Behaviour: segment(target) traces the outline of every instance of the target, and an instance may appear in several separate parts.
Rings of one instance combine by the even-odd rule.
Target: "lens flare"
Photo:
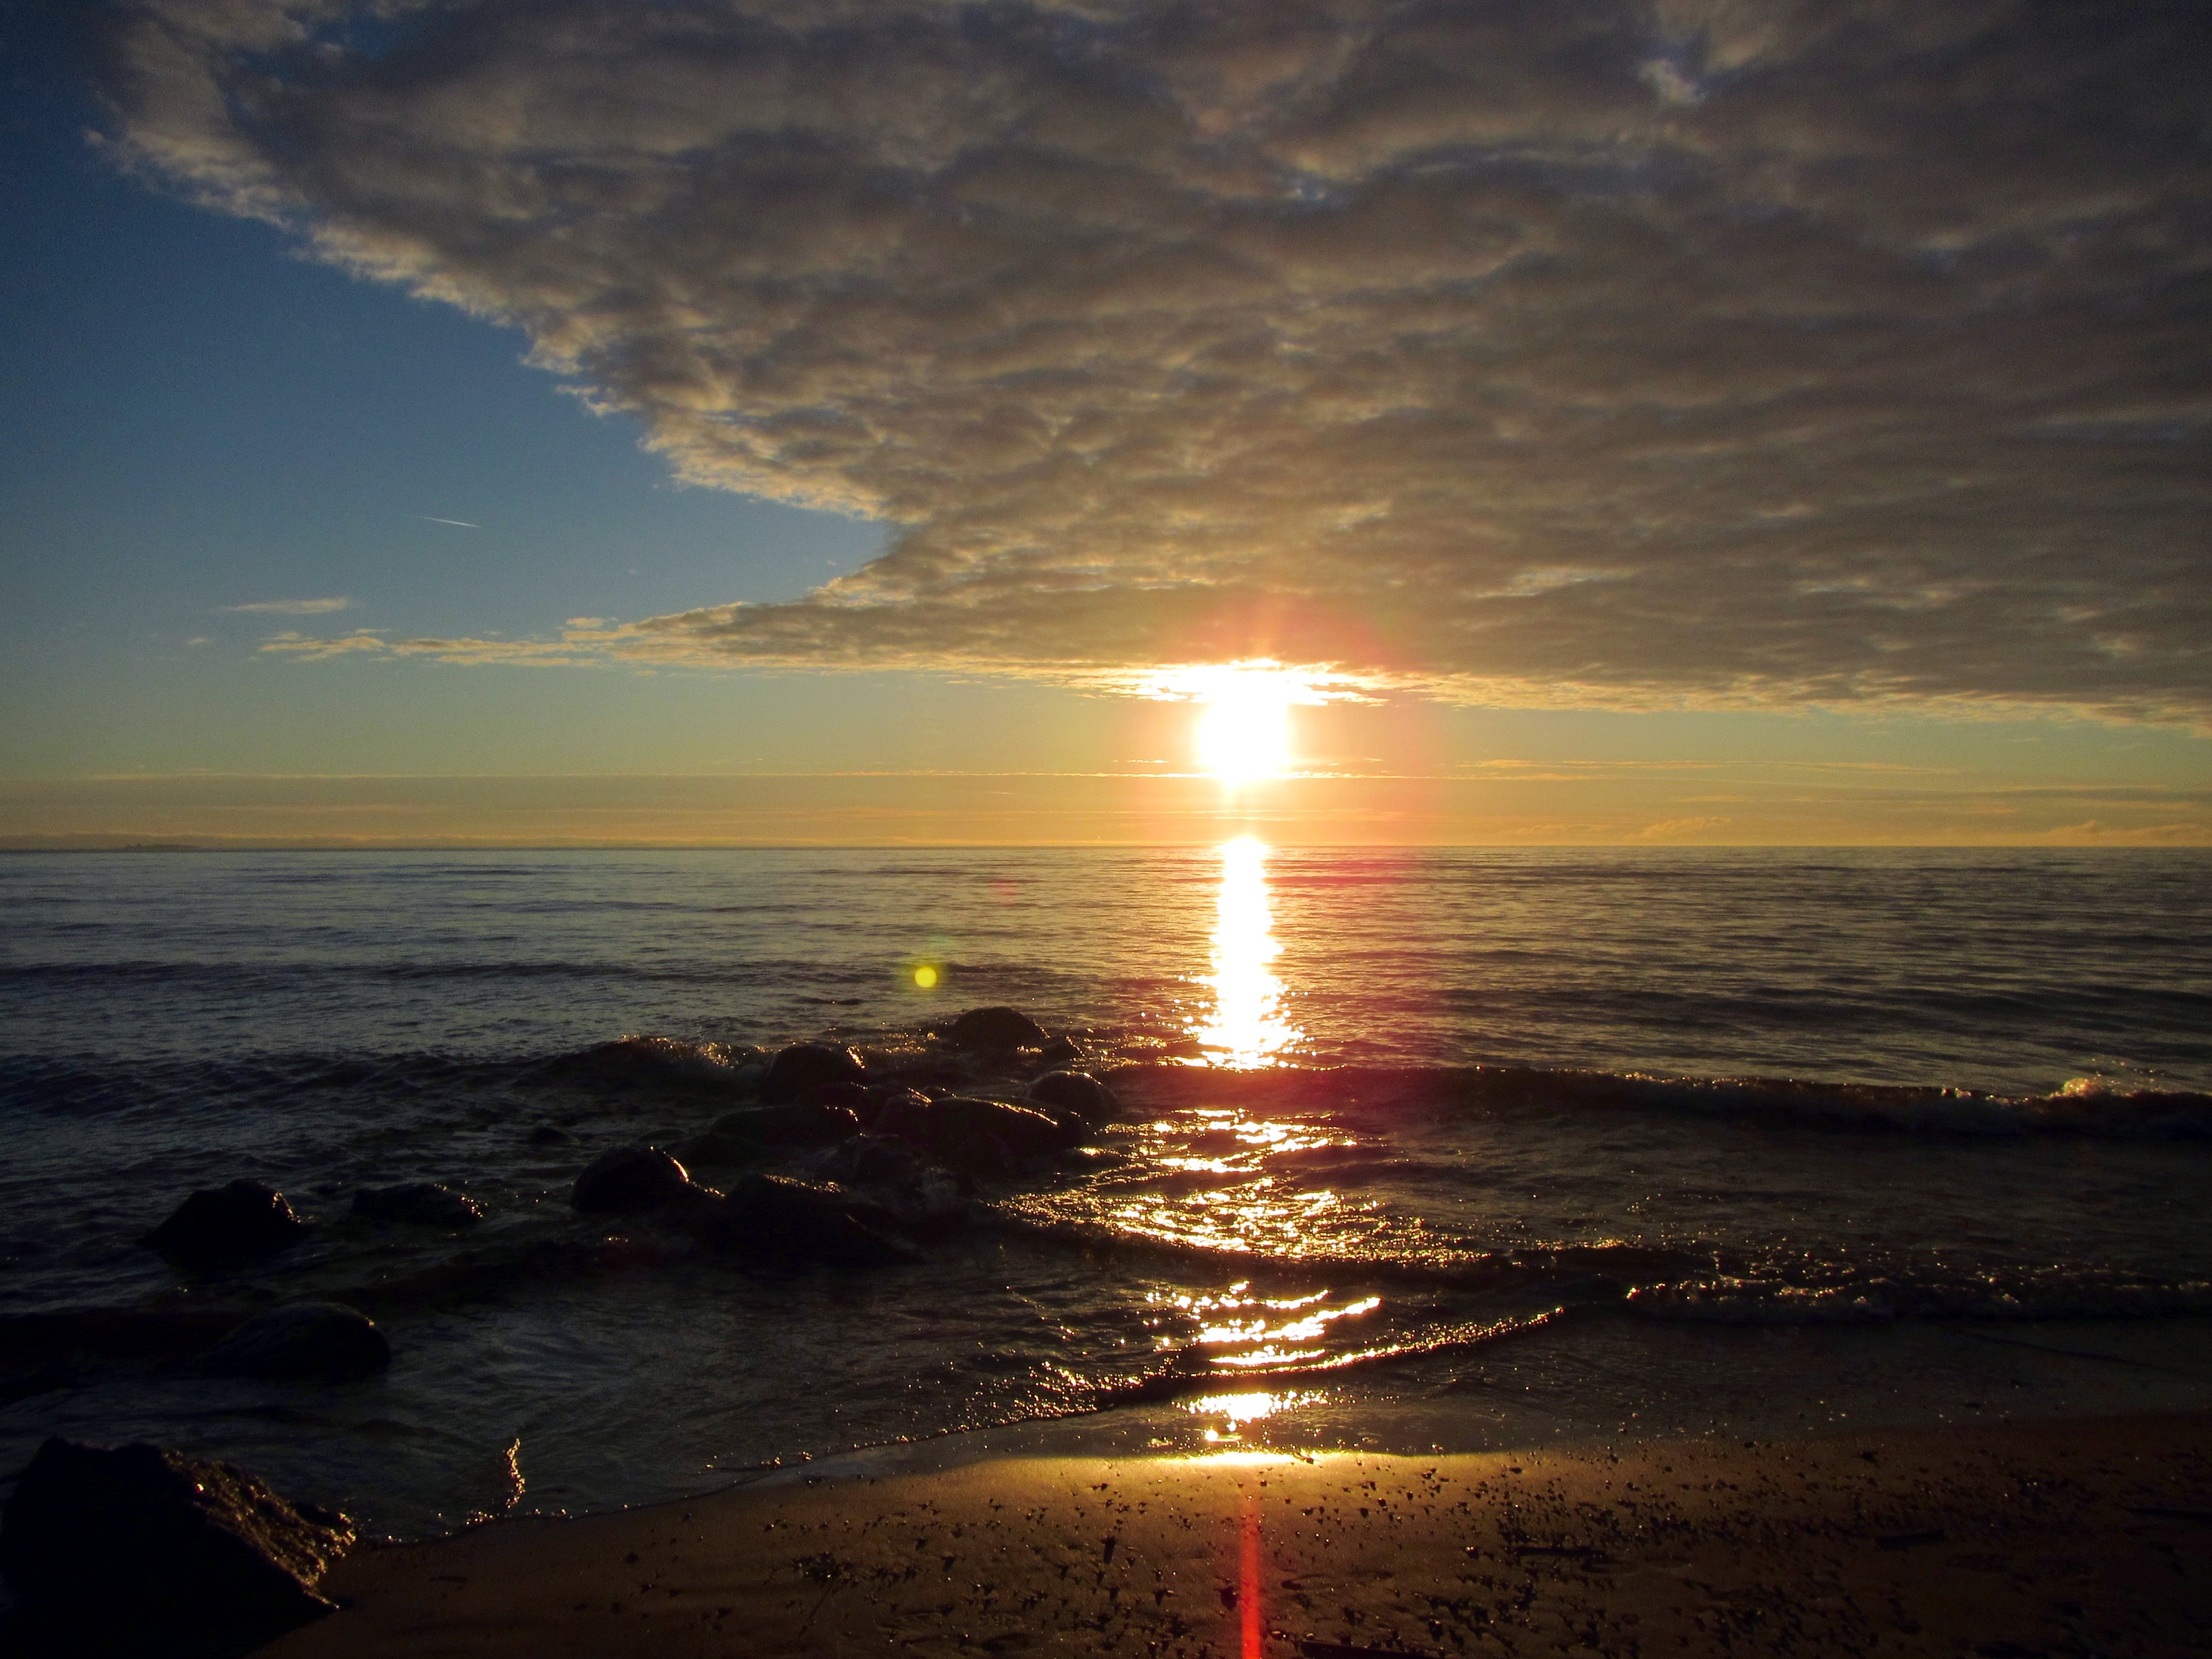
[[[933,988],[939,982],[940,974],[935,966],[925,963],[916,967],[913,973],[913,981],[917,988],[923,989]]]

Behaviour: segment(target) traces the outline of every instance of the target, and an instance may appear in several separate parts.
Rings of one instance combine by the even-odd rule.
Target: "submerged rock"
[[[945,1034],[945,1040],[951,1048],[965,1049],[1008,1049],[1041,1046],[1048,1041],[1048,1033],[1036,1022],[1018,1010],[1006,1006],[989,1006],[966,1011],[957,1017]]]
[[[532,1129],[527,1139],[532,1145],[552,1145],[569,1142],[574,1138],[564,1129],[552,1125],[539,1125]]]
[[[670,1154],[653,1146],[634,1146],[610,1149],[580,1172],[572,1191],[572,1206],[582,1212],[635,1213],[652,1211],[684,1201],[696,1189],[684,1165]]]
[[[329,1565],[351,1547],[355,1531],[345,1517],[310,1505],[289,1503],[246,1471],[143,1443],[110,1449],[49,1438],[26,1467],[0,1522],[0,1570],[24,1600],[16,1630],[23,1653],[240,1655],[335,1609],[314,1588]]]
[[[1062,1070],[1049,1073],[1033,1080],[1026,1092],[1028,1099],[1065,1125],[1071,1115],[1090,1131],[1112,1120],[1118,1111],[1118,1099],[1106,1085],[1085,1073]]]
[[[215,1374],[297,1381],[349,1382],[370,1376],[390,1365],[392,1352],[387,1340],[374,1322],[353,1308],[335,1303],[303,1303],[274,1308],[249,1319],[219,1342],[201,1362],[202,1369]]]
[[[794,1100],[804,1091],[826,1084],[844,1083],[864,1084],[866,1069],[858,1055],[842,1045],[826,1041],[791,1045],[776,1054],[758,1085],[761,1101],[772,1104]]]
[[[240,1178],[222,1188],[194,1191],[168,1218],[140,1241],[179,1265],[199,1271],[247,1265],[272,1256],[303,1238],[309,1230],[279,1192],[264,1183]]]
[[[733,1187],[716,1213],[698,1218],[702,1231],[717,1246],[762,1256],[856,1267],[886,1266],[918,1260],[911,1249],[887,1236],[883,1228],[896,1224],[895,1216],[884,1207],[857,1200],[835,1186],[816,1185],[775,1176],[756,1174]]]
[[[483,1218],[483,1212],[475,1200],[437,1182],[416,1182],[356,1191],[353,1206],[354,1215],[365,1218],[449,1227],[473,1224]]]

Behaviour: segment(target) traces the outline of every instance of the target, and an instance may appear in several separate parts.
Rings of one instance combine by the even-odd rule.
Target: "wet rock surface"
[[[155,1654],[201,1656],[241,1655],[335,1608],[314,1587],[330,1564],[351,1547],[355,1532],[344,1516],[283,1498],[246,1471],[144,1443],[111,1449],[53,1438],[45,1442],[24,1471],[0,1521],[0,1569],[23,1602],[0,1632],[0,1649],[28,1656]]]
[[[726,1114],[715,1121],[708,1133],[767,1147],[807,1146],[836,1143],[860,1133],[860,1119],[850,1105],[815,1101],[796,1101]]]
[[[262,1261],[297,1243],[310,1231],[280,1192],[263,1182],[239,1178],[221,1188],[196,1190],[164,1221],[140,1241],[175,1263],[197,1271],[212,1271]]]
[[[316,1302],[273,1308],[246,1321],[211,1349],[200,1364],[203,1370],[215,1375],[252,1376],[288,1381],[350,1382],[371,1376],[390,1365],[392,1355],[388,1341],[375,1324],[360,1311],[340,1304]]]
[[[845,1046],[830,1041],[793,1044],[777,1052],[759,1083],[759,1097],[763,1103],[775,1104],[795,1100],[805,1091],[826,1085],[842,1083],[864,1084],[866,1071],[860,1057]]]
[[[1071,1113],[1087,1128],[1095,1130],[1117,1115],[1120,1102],[1110,1089],[1086,1072],[1053,1071],[1032,1081],[1026,1092],[1030,1103],[1064,1122]]]
[[[949,1097],[932,1103],[927,1117],[928,1148],[933,1154],[962,1168],[1051,1156],[1080,1138],[1047,1114],[1023,1106],[977,1097]]]
[[[570,1195],[574,1209],[586,1213],[644,1213],[683,1202],[694,1186],[684,1166],[670,1154],[649,1145],[614,1147],[596,1158],[578,1175]]]
[[[416,1182],[361,1189],[354,1195],[353,1212],[356,1217],[376,1220],[447,1227],[471,1225],[483,1219],[483,1208],[471,1199],[437,1182]]]
[[[700,1219],[701,1231],[716,1247],[759,1256],[849,1267],[883,1267],[917,1260],[913,1249],[888,1235],[898,1218],[888,1207],[859,1200],[836,1186],[814,1184],[779,1176],[756,1174],[732,1187],[718,1213]]]
[[[944,1041],[953,1048],[974,1050],[1010,1049],[1038,1047],[1048,1042],[1048,1031],[1030,1017],[1010,1006],[990,1006],[968,1010],[958,1016],[944,1033]]]

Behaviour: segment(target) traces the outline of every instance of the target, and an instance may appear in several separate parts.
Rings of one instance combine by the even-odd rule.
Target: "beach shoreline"
[[[335,1568],[323,1586],[343,1610],[264,1650],[271,1659],[339,1659],[349,1655],[959,1653],[1304,1655],[1705,1651],[2024,1655],[2201,1652],[2212,1627],[2212,1413],[1863,1431],[1780,1440],[1683,1438],[1444,1455],[1226,1449],[1196,1456],[1000,1456],[916,1474],[788,1470],[708,1496],[575,1518],[489,1522],[443,1540],[367,1549]]]

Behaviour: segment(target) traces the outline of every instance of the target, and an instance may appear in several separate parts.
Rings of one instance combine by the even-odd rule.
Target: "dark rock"
[[[448,1227],[471,1225],[483,1219],[483,1210],[473,1200],[439,1182],[416,1182],[356,1191],[353,1206],[354,1215],[364,1218]]]
[[[726,1114],[712,1125],[712,1134],[732,1137],[762,1146],[786,1147],[834,1144],[860,1133],[861,1125],[856,1112],[848,1108],[800,1101]]]
[[[963,1049],[1010,1049],[1042,1045],[1048,1039],[1048,1033],[1030,1018],[1011,1007],[995,1006],[969,1010],[957,1017],[945,1035],[945,1041],[952,1048]]]
[[[763,1103],[775,1103],[794,1100],[805,1091],[826,1084],[842,1082],[866,1083],[864,1063],[848,1048],[830,1042],[817,1042],[789,1046],[775,1054],[759,1085],[759,1096]]]
[[[1057,1070],[1034,1079],[1027,1091],[1028,1100],[1066,1126],[1071,1115],[1090,1131],[1114,1119],[1120,1103],[1109,1088],[1089,1073]]]
[[[260,1182],[240,1178],[220,1188],[195,1190],[167,1220],[140,1240],[172,1261],[198,1272],[246,1265],[270,1257],[300,1240],[310,1231],[277,1190]]]
[[[854,1137],[839,1146],[821,1166],[821,1172],[831,1181],[871,1186],[891,1185],[915,1178],[923,1167],[917,1152],[906,1140],[889,1135],[864,1134]]]
[[[1072,1066],[1087,1057],[1087,1051],[1082,1043],[1070,1035],[1061,1034],[1052,1037],[1042,1047],[1039,1059],[1048,1066],[1064,1067]]]
[[[896,1222],[892,1213],[881,1206],[858,1202],[836,1187],[814,1185],[775,1176],[756,1174],[733,1187],[717,1217],[702,1225],[714,1244],[763,1256],[857,1267],[885,1266],[917,1260],[912,1250],[886,1236],[881,1229]]]
[[[202,1368],[214,1374],[301,1381],[347,1382],[374,1375],[391,1364],[391,1348],[382,1332],[365,1316],[351,1307],[332,1303],[304,1303],[275,1308],[250,1318],[222,1340],[202,1361]]]
[[[933,1103],[929,1113],[929,1148],[933,1153],[963,1167],[987,1167],[1000,1159],[1012,1161],[1051,1155],[1080,1137],[1045,1114],[1028,1108],[986,1099],[950,1097]]]
[[[567,1131],[551,1125],[540,1125],[532,1128],[528,1137],[529,1142],[533,1145],[549,1145],[568,1143],[574,1137]]]
[[[653,1211],[684,1200],[694,1186],[682,1163],[657,1147],[633,1146],[611,1149],[593,1160],[578,1176],[572,1191],[572,1206],[580,1212],[631,1213]]]
[[[852,1081],[840,1081],[814,1085],[801,1091],[795,1103],[819,1107],[841,1108],[858,1114],[870,1104],[873,1097],[871,1089]]]
[[[880,1093],[867,1120],[872,1133],[896,1136],[920,1147],[927,1145],[930,1097],[915,1089],[902,1089]]]
[[[335,1609],[314,1588],[327,1566],[354,1543],[354,1530],[344,1516],[285,1500],[244,1470],[141,1443],[111,1449],[50,1437],[25,1468],[0,1522],[0,1569],[25,1601],[15,1634],[32,1638],[23,1653],[240,1655]]]

